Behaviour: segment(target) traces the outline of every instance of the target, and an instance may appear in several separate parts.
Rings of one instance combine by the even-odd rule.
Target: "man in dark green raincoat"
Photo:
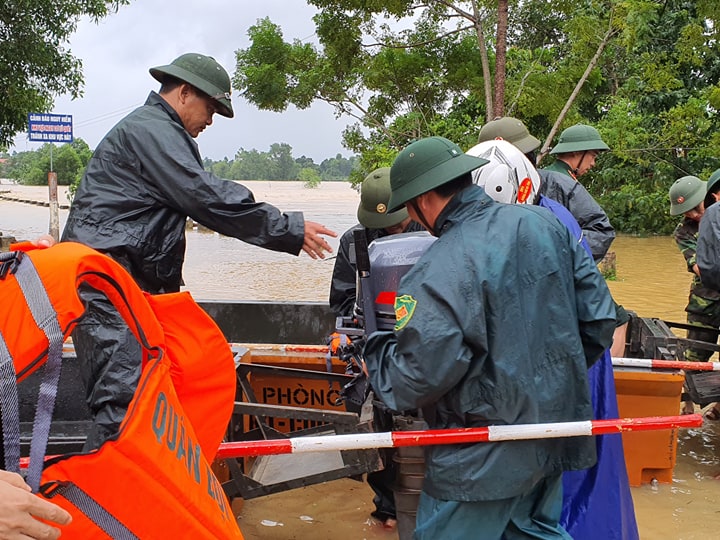
[[[188,217],[217,232],[269,249],[297,255],[302,250],[315,259],[332,250],[322,235],[336,235],[318,223],[304,220],[301,212],[284,213],[270,204],[256,201],[251,191],[238,183],[222,179],[205,170],[195,139],[212,122],[214,113],[233,118],[230,77],[213,57],[187,52],[168,64],[150,69],[150,74],[161,83],[159,93],[151,92],[144,105],[133,111],[112,128],[95,150],[82,179],[70,209],[62,240],[80,242],[109,255],[127,269],[143,290],[153,294],[179,291],[182,284],[182,269],[185,253],[185,224]],[[110,303],[93,290],[82,290],[81,294],[88,307],[87,313],[72,336],[83,371],[95,385],[87,388],[87,401],[95,421],[86,443],[86,449],[94,448],[116,432],[134,392],[140,373],[139,345]]]
[[[615,314],[609,292],[593,261],[564,225],[543,207],[497,204],[472,182],[471,171],[487,162],[464,154],[457,145],[439,136],[413,142],[398,155],[391,168],[392,194],[388,211],[405,206],[411,217],[438,238],[400,282],[395,303],[396,331],[371,334],[364,351],[372,386],[386,405],[395,410],[421,409],[430,429],[437,429],[590,420],[593,416],[586,371],[611,343]],[[558,523],[562,501],[561,471],[591,467],[596,459],[594,441],[588,438],[551,438],[542,440],[434,446],[426,447],[426,475],[417,515],[415,540],[446,538],[570,538]]]
[[[269,249],[298,255],[301,249],[314,258],[323,256],[323,251],[332,251],[320,234],[336,235],[319,224],[305,221],[301,212],[283,213],[272,205],[255,201],[253,194],[241,184],[221,179],[204,170],[201,155],[194,140],[212,121],[215,113],[233,118],[230,79],[226,71],[211,57],[195,53],[186,53],[167,65],[150,68],[150,74],[162,84],[159,93],[151,92],[145,104],[132,112],[111,129],[95,150],[82,179],[72,204],[62,239],[80,242],[108,254],[125,267],[145,291],[156,293],[179,291],[182,281],[182,268],[185,252],[185,224],[188,217],[214,231]]]

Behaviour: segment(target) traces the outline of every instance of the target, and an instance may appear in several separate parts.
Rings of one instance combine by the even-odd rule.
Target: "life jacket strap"
[[[20,473],[20,440],[19,417],[19,407],[16,378],[13,360],[1,332],[0,334],[0,414],[2,418],[2,427],[4,451],[5,471]]]
[[[33,492],[38,492],[42,472],[60,375],[62,359],[62,350],[64,339],[56,311],[53,307],[46,290],[30,257],[22,257],[14,270],[15,276],[36,324],[45,334],[48,341],[48,355],[39,389],[30,450],[30,462],[26,479]],[[19,435],[17,444],[19,448]]]
[[[58,495],[60,495],[69,501],[81,512],[99,528],[114,540],[141,540],[136,535],[88,494],[72,482],[53,482],[42,485],[42,495],[50,499]]]
[[[0,253],[0,279],[4,279],[9,274],[14,274],[16,270],[18,265],[23,257],[23,252],[16,252],[13,251],[9,252],[4,252]]]

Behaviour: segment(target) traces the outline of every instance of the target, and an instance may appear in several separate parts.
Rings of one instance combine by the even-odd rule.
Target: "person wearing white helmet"
[[[572,537],[587,540],[602,540],[613,538],[628,540],[639,538],[621,438],[614,435],[596,437],[598,462],[589,470],[565,472],[563,476],[563,510],[561,523]],[[541,195],[534,197],[539,191],[541,179],[536,170],[519,148],[503,140],[491,140],[479,144],[468,150],[468,154],[488,160],[488,164],[473,172],[473,182],[485,189],[486,193],[499,202],[514,204],[535,204],[548,209],[568,228],[591,256],[590,248],[583,236],[582,230],[570,212],[557,202]],[[596,419],[611,419],[619,416],[610,351],[606,350],[600,360],[590,367],[588,373],[594,411]]]
[[[615,237],[615,232],[606,213],[570,171],[570,165],[556,162],[556,166],[537,170],[542,180],[539,192],[550,199],[557,201],[569,210],[582,228],[595,262],[602,261]],[[531,162],[535,163],[535,152],[540,145],[540,141],[529,133],[528,129],[520,120],[510,117],[502,117],[489,122],[482,127],[479,136],[480,142],[501,138],[510,142],[521,150]],[[586,155],[589,150],[596,152],[609,149],[595,129],[589,126],[580,126],[566,129],[561,140],[565,143],[558,144],[555,150],[559,151],[577,167],[583,159],[575,160],[581,155]],[[616,312],[616,329],[611,352],[613,356],[623,356],[626,346],[626,334],[630,316],[623,306],[615,302]],[[573,158],[568,157],[572,152]]]

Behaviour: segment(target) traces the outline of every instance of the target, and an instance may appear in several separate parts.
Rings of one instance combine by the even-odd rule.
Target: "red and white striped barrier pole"
[[[600,435],[626,432],[681,428],[698,427],[703,424],[703,417],[698,414],[687,415],[554,423],[492,426],[481,428],[468,428],[436,430],[385,432],[300,437],[285,439],[262,440],[231,442],[222,443],[215,458],[221,459],[283,454],[399,447],[446,444],[458,444],[567,437]]]
[[[674,416],[648,417],[553,423],[493,426],[481,428],[461,428],[455,429],[366,433],[302,437],[283,439],[243,441],[221,443],[215,458],[223,459],[294,453],[352,450],[446,444],[459,444],[566,437],[614,434],[626,432],[698,427],[703,424],[703,417],[697,414]],[[23,457],[20,464],[22,469],[28,466],[29,458]]]
[[[694,371],[720,371],[720,362],[699,362],[650,359],[621,358],[612,357],[612,365],[619,367],[629,367],[653,369],[693,370]]]

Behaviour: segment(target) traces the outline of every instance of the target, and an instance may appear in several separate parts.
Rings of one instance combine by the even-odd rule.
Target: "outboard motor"
[[[397,288],[401,279],[436,239],[426,231],[397,234],[376,239],[368,246],[363,242],[364,238],[356,238],[355,244],[357,267],[356,299],[352,317],[338,317],[336,331],[352,335],[362,335],[378,330],[392,330],[395,325],[395,316],[394,305]],[[366,249],[367,257],[361,252]],[[368,318],[368,310],[372,312]]]

